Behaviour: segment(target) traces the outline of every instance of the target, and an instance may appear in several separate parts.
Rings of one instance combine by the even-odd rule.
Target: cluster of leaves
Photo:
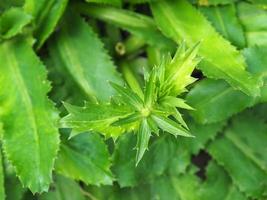
[[[266,85],[267,65],[267,3],[262,0],[74,0],[0,0],[0,148],[0,199],[22,200],[38,199],[42,200],[129,199],[204,200],[223,199],[248,200],[252,199],[263,200],[267,198],[267,120],[266,115],[267,89]]]

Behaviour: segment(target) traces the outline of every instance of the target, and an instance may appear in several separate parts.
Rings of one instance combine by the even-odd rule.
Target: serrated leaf
[[[254,113],[244,113],[237,117],[232,121],[232,125],[225,130],[224,137],[220,137],[210,144],[208,151],[219,164],[222,165],[242,192],[245,192],[247,196],[258,199],[266,198],[267,194],[267,157],[265,151],[267,136],[266,134],[267,126],[260,118],[256,117]]]
[[[237,5],[238,15],[241,22],[244,27],[245,31],[245,34],[248,46],[259,45],[267,45],[267,26],[265,22],[266,22],[267,18],[267,11],[260,8],[259,6],[251,4],[244,2],[242,2]]]
[[[49,101],[46,95],[50,89],[50,85],[46,79],[46,72],[43,65],[33,51],[28,43],[21,38],[17,40],[11,40],[1,43],[0,48],[0,58],[1,62],[0,69],[1,73],[0,80],[1,84],[0,97],[0,119],[3,123],[3,145],[5,154],[15,168],[16,173],[23,185],[30,188],[33,193],[40,192],[48,190],[49,185],[51,181],[52,171],[54,161],[59,145],[59,137],[57,128],[58,116],[53,104]]]
[[[188,137],[194,137],[193,135],[189,135],[191,134],[185,129],[177,123],[169,119],[169,118],[157,115],[152,115],[151,117],[157,124],[162,130],[172,134],[175,136],[179,136],[177,135]]]
[[[266,102],[266,83],[261,89],[261,96],[257,98],[254,98],[246,95],[239,91],[232,89],[227,83],[222,80],[213,80],[208,79],[204,80],[201,80],[188,94],[186,99],[190,105],[196,109],[190,113],[195,120],[201,123],[210,123],[220,121],[225,119],[239,112],[260,102]],[[266,58],[267,48],[262,46],[260,47],[254,47],[248,48],[243,51],[243,55],[245,56],[248,66],[248,70],[256,76],[260,77],[262,79],[266,82],[266,74],[267,70],[266,65]]]
[[[75,4],[74,6],[83,14],[88,15],[112,24],[121,28],[144,40],[144,42],[157,47],[161,49],[171,50],[175,49],[175,44],[171,40],[167,38],[159,31],[152,18],[148,17],[148,16],[129,11],[130,10],[125,10],[112,7],[98,6],[89,5],[81,4]]]
[[[113,176],[109,169],[111,164],[109,160],[109,154],[106,146],[102,139],[98,134],[92,133],[83,133],[68,140],[66,139],[66,135],[63,135],[65,138],[61,146],[59,154],[55,164],[56,171],[61,174],[68,177],[73,179],[82,181],[88,184],[98,185],[105,184],[111,185],[113,180]]]
[[[114,90],[109,86],[108,81],[113,81],[120,84],[122,81],[119,75],[109,57],[103,48],[103,45],[90,26],[85,23],[78,15],[70,11],[69,11],[60,30],[50,41],[49,49],[51,58],[57,63],[61,63],[70,74],[76,82],[89,98],[94,100],[96,98],[102,101],[107,101],[114,92]]]
[[[200,59],[196,57],[200,44],[200,42],[198,42],[191,48],[186,49],[185,47],[185,43],[183,41],[182,43],[178,49],[177,49],[176,53],[171,61],[166,60],[166,68],[164,76],[164,82],[162,86],[162,90],[164,91],[168,91],[169,89],[168,95],[176,96],[180,94],[185,91],[186,91],[186,86],[193,83],[196,79],[190,76],[195,68],[195,66],[199,63]],[[163,71],[165,70],[160,70]],[[161,79],[163,78],[158,78]]]
[[[246,44],[244,33],[241,25],[237,17],[236,9],[235,4],[232,4],[224,6],[204,7],[200,7],[200,11],[206,16],[208,20],[210,20],[212,24],[216,29],[223,37],[227,39],[234,45],[239,47],[240,48],[244,48]]]
[[[120,126],[116,126],[110,127],[113,123],[122,118],[126,117],[133,112],[129,107],[121,105],[105,104],[92,104],[88,103],[83,107],[74,106],[66,103],[63,104],[68,111],[69,115],[65,116],[61,121],[62,127],[65,128],[72,127],[72,132],[71,137],[79,133],[87,131],[97,131],[107,136],[111,136],[116,137],[125,131]]]
[[[141,122],[140,126],[139,124],[139,129],[137,133],[137,143],[136,150],[137,148],[136,161],[136,167],[142,158],[145,152],[148,148],[148,144],[150,139],[151,133],[151,132],[150,128],[146,119],[143,119]]]
[[[40,195],[41,196],[37,199],[44,200],[83,200],[87,199],[82,194],[80,186],[74,181],[63,176],[59,175],[58,174],[55,178],[55,182],[53,186],[54,186],[52,190],[47,193]]]
[[[121,99],[126,105],[129,104],[133,107],[133,109],[141,110],[143,106],[143,102],[141,98],[133,91],[129,88],[125,86],[126,87],[123,87],[117,84],[110,82],[111,86],[117,91],[118,95],[122,96],[121,97]]]
[[[194,110],[194,108],[193,108],[186,103],[184,102],[187,102],[183,99],[171,96],[167,96],[165,97],[160,100],[160,104],[168,106],[174,106],[178,108],[181,108],[189,110]]]
[[[68,2],[68,0],[25,0],[24,8],[27,13],[31,14],[34,18],[35,25],[34,27],[33,34],[34,36],[37,40],[36,45],[35,43],[37,49],[41,47],[46,40],[52,33],[56,27],[57,24],[64,12]]]
[[[224,81],[222,80],[216,80],[206,79],[199,82],[190,92],[187,96],[187,100],[190,105],[196,109],[190,113],[194,118],[197,121],[204,124],[211,123],[223,120],[241,111],[247,107],[252,106],[255,102],[254,98],[250,97],[246,95],[240,91],[235,90]]]
[[[199,67],[206,76],[217,79],[224,79],[235,88],[242,90],[245,93],[256,97],[259,93],[259,84],[245,69],[245,64],[243,56],[228,42],[219,35],[204,17],[201,13],[200,13],[185,0],[177,0],[174,2],[168,0],[150,4],[156,21],[163,32],[178,43],[184,38],[188,46],[193,46],[196,42],[201,41],[201,45],[199,49],[199,55],[204,57],[204,59]],[[177,12],[178,9],[181,12]],[[198,24],[198,26],[194,25]]]
[[[2,13],[2,14],[0,17],[0,39],[8,39],[15,36],[16,35],[22,33],[23,28],[28,24],[30,23],[32,19],[31,15],[28,14],[20,8],[16,8],[15,7],[11,8]]]

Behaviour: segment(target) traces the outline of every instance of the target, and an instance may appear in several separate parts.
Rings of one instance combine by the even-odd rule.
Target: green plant
[[[267,158],[266,154],[267,138],[267,121],[266,114],[267,90],[266,86],[267,64],[267,14],[265,1],[255,0],[242,1],[218,0],[81,0],[77,1],[57,0],[1,0],[0,5],[0,129],[1,140],[0,169],[0,199],[21,200],[38,199],[42,200],[123,199],[158,199],[207,200],[222,199],[247,200],[252,199],[263,200],[267,198]]]

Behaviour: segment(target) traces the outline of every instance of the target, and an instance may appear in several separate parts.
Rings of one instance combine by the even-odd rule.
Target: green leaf
[[[194,137],[193,135],[189,134],[189,132],[185,129],[180,126],[181,125],[177,123],[166,117],[161,116],[157,115],[151,115],[152,118],[162,130],[172,134],[175,136],[179,136],[177,135],[188,137]]]
[[[221,80],[213,80],[207,79],[201,81],[188,93],[187,98],[188,103],[196,109],[190,113],[194,118],[196,120],[201,123],[210,123],[220,121],[230,117],[234,114],[239,112],[260,102],[266,102],[266,83],[261,89],[261,96],[257,98],[253,98],[244,94],[243,93],[232,88],[225,82]],[[243,55],[245,56],[248,66],[249,71],[262,79],[266,82],[266,75],[267,70],[266,65],[267,60],[266,59],[267,47],[254,47],[248,48],[243,51]]]
[[[43,200],[84,200],[86,199],[83,195],[81,191],[80,186],[74,181],[67,178],[63,176],[57,175],[55,179],[55,182],[53,186],[53,189],[47,193],[41,195],[38,199]]]
[[[156,70],[154,69],[153,68],[149,76],[147,81],[146,82],[144,90],[144,106],[151,108],[153,104],[154,104],[157,98],[156,89],[156,81],[157,77],[156,74]]]
[[[1,11],[6,10],[12,7],[18,7],[23,6],[24,1],[22,0],[1,0],[0,3],[0,12],[3,12]]]
[[[178,98],[171,96],[167,96],[165,97],[160,100],[160,104],[168,106],[174,106],[178,108],[181,108],[189,110],[194,110],[194,108],[193,108],[187,104],[186,104],[184,99]]]
[[[107,101],[113,93],[114,91],[109,85],[107,81],[113,81],[118,83],[122,82],[120,77],[109,57],[103,48],[103,45],[91,28],[77,15],[69,10],[68,13],[60,30],[50,41],[49,46],[50,56],[56,63],[60,63],[70,74],[75,81],[90,99],[94,100],[96,98],[102,101]]]
[[[122,0],[86,0],[86,2],[92,3],[90,2],[94,3],[107,4],[116,6],[120,6],[122,2],[120,1]]]
[[[136,147],[136,139],[135,135],[129,133],[122,136],[118,139],[118,143],[116,144],[116,148],[113,155],[113,165],[112,170],[116,176],[120,187],[134,186],[154,180],[154,178],[163,174],[168,167],[176,155],[177,157],[176,150],[177,140],[173,137],[169,135],[163,135],[154,140],[151,137],[151,143],[149,147],[149,151],[145,153],[141,161],[140,161],[136,167],[135,154],[134,147]]]
[[[267,26],[265,22],[266,22],[267,18],[267,11],[260,8],[259,6],[250,4],[248,3],[243,2],[239,3],[237,7],[239,18],[245,30],[245,34],[248,46],[259,45],[267,45]]]
[[[201,14],[185,0],[177,0],[174,2],[169,0],[165,1],[162,1],[151,3],[153,14],[157,23],[163,32],[178,43],[184,38],[188,46],[192,46],[197,42],[201,41],[201,44],[199,48],[199,55],[204,57],[204,59],[199,67],[206,76],[217,79],[224,79],[235,88],[239,89],[249,95],[256,96],[259,94],[259,84],[249,73],[245,71],[245,64],[243,56],[226,40],[221,37]],[[181,12],[177,12],[178,9]]]
[[[198,3],[198,5],[203,6],[213,6],[222,5],[233,4],[231,3],[238,1],[236,0],[191,0],[195,3]]]
[[[68,140],[67,140],[65,132],[63,142],[61,146],[59,154],[55,164],[56,171],[61,174],[68,177],[76,180],[80,180],[88,184],[98,185],[103,184],[107,184],[111,185],[113,180],[113,176],[109,169],[111,164],[109,158],[109,154],[106,146],[102,139],[98,134],[92,133],[83,133]]]
[[[6,168],[5,170],[5,182],[4,187],[6,195],[6,200],[22,200],[26,190],[27,189],[23,188],[17,177],[16,178],[15,174],[7,172]]]
[[[0,152],[0,199],[3,199],[4,200],[6,195],[5,195],[4,180],[4,174],[2,160],[2,152]]]
[[[88,15],[112,24],[121,28],[143,39],[147,43],[153,46],[164,49],[171,50],[175,49],[175,44],[171,40],[167,38],[159,31],[152,18],[148,17],[147,16],[126,10],[111,7],[87,5],[83,4],[73,4],[82,14]]]
[[[176,146],[176,154],[172,156],[172,162],[169,166],[169,173],[172,174],[176,175],[181,174],[185,174],[187,169],[191,162],[192,155],[196,155],[198,154],[200,150],[205,149],[208,143],[212,141],[223,128],[225,126],[225,122],[222,122],[205,125],[197,124],[195,121],[191,120],[187,120],[188,122],[188,126],[190,131],[195,137],[195,139],[184,137],[179,138],[179,142]]]
[[[186,99],[190,105],[196,109],[190,113],[195,120],[203,124],[217,122],[226,119],[248,107],[252,106],[255,102],[254,98],[248,96],[241,92],[234,89],[230,86],[225,81],[221,80],[216,80],[206,79],[199,82],[188,94]]]
[[[224,38],[228,39],[231,43],[240,48],[244,48],[246,44],[245,37],[242,27],[237,17],[236,11],[235,4],[231,4],[231,5],[222,6],[206,7],[200,7],[200,10],[211,22],[214,27]]]
[[[133,107],[133,109],[141,110],[143,106],[143,102],[141,98],[133,91],[129,88],[125,86],[126,87],[123,87],[117,84],[110,82],[111,85],[117,92],[121,97],[121,99],[126,105],[129,104]]]
[[[224,134],[224,137],[219,137],[209,146],[208,151],[219,164],[222,165],[242,192],[245,192],[247,196],[258,199],[262,199],[266,198],[267,192],[267,157],[265,151],[267,137],[266,133],[267,129],[267,124],[253,113],[246,112],[232,120],[232,125],[227,128]]]
[[[13,7],[5,11],[0,17],[0,39],[8,39],[17,35],[18,34],[22,33],[24,27],[31,22],[32,18],[29,14],[25,13],[22,8],[17,8]]]
[[[52,170],[56,154],[58,150],[59,142],[59,137],[57,127],[58,115],[53,105],[46,96],[50,89],[49,83],[46,79],[46,72],[42,64],[39,59],[28,44],[21,38],[17,40],[11,40],[1,43],[0,48],[0,58],[1,62],[0,69],[0,73],[6,75],[0,77],[1,88],[0,93],[0,119],[3,123],[3,143],[4,151],[8,159],[14,167],[17,175],[24,186],[29,188],[33,193],[38,192],[47,191],[52,177]]]
[[[137,133],[137,143],[136,150],[137,148],[136,161],[136,167],[142,158],[146,150],[148,150],[148,145],[151,134],[151,132],[150,128],[146,119],[143,119],[140,124],[139,129]]]
[[[179,195],[181,199],[192,200],[197,200],[202,199],[200,200],[221,199],[228,200],[232,199],[239,200],[247,200],[244,194],[241,193],[233,183],[227,174],[224,169],[219,166],[212,161],[208,165],[206,171],[206,175],[207,177],[205,181],[202,181],[197,177],[189,173],[182,175],[178,177],[173,177],[172,180],[173,184],[172,187],[174,187]]]
[[[196,80],[195,78],[191,77],[191,74],[200,60],[200,59],[196,57],[200,44],[199,42],[197,43],[191,48],[186,49],[185,47],[185,43],[183,41],[182,43],[176,52],[176,53],[171,61],[168,61],[169,58],[166,58],[166,68],[164,76],[164,82],[162,86],[162,90],[165,91],[169,91],[168,95],[176,96],[187,90],[185,88]]]
[[[35,38],[37,39],[37,43],[35,44],[38,50],[41,47],[46,40],[52,33],[55,29],[57,24],[64,12],[68,2],[68,0],[25,0],[24,8],[27,13],[31,14],[34,18],[34,23],[35,21],[33,33]]]
[[[64,105],[70,115],[65,116],[61,121],[62,127],[65,128],[71,127],[72,131],[71,136],[73,136],[79,133],[87,131],[97,131],[103,134],[108,137],[110,136],[117,137],[121,134],[126,131],[122,127],[118,126],[114,126],[110,127],[113,123],[122,118],[127,116],[133,112],[129,107],[121,105],[109,104],[92,104],[88,103],[83,107],[74,106],[66,103]]]

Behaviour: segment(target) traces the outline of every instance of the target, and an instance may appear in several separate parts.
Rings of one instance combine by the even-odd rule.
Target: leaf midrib
[[[8,64],[5,66],[8,66],[12,72],[10,75],[14,75],[13,81],[18,89],[16,90],[21,93],[21,101],[26,105],[25,107],[29,121],[30,121],[33,129],[33,134],[36,147],[37,151],[38,152],[33,155],[36,157],[36,161],[37,169],[35,169],[38,173],[36,174],[40,174],[40,147],[40,142],[38,133],[37,124],[35,117],[35,113],[33,109],[32,102],[25,83],[21,75],[18,63],[17,62],[16,56],[12,53],[13,54],[6,55]],[[8,49],[9,44],[4,44],[6,45],[3,45],[6,52],[12,52]]]

